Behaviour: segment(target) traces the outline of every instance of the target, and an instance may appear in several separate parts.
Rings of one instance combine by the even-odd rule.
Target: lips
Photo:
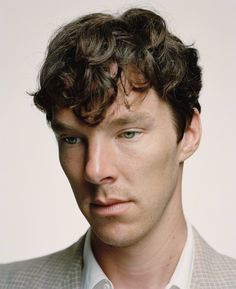
[[[109,206],[117,204],[120,204],[128,202],[127,200],[115,199],[108,199],[103,201],[103,200],[98,199],[94,201],[90,204],[97,206]]]
[[[103,216],[115,215],[119,215],[124,214],[131,204],[132,203],[128,200],[115,199],[111,199],[103,200],[98,199],[92,202],[91,203],[91,209],[95,214]]]

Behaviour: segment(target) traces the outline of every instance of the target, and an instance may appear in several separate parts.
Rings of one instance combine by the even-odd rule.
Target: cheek
[[[178,175],[179,170],[178,157],[178,153],[177,148],[172,146],[172,147],[167,144],[165,144],[159,151],[156,155],[153,155],[153,159],[152,166],[150,169],[156,176],[157,181],[158,180],[159,184],[168,189],[171,185],[176,183]]]
[[[68,179],[72,187],[74,187],[76,183],[77,185],[82,180],[83,170],[83,162],[81,156],[76,155],[78,154],[73,154],[71,151],[69,154],[64,152],[63,150],[59,149],[59,160],[62,168]]]
[[[139,191],[145,191],[145,195],[156,194],[168,194],[174,190],[177,181],[179,169],[178,160],[177,158],[178,154],[177,146],[173,145],[172,146],[165,142],[155,142],[149,142],[153,144],[146,145],[144,149],[134,156],[136,158],[128,159],[126,163],[125,170],[126,176],[130,176],[129,181],[133,183],[131,184],[136,186]],[[168,142],[171,144],[172,142]]]
[[[168,146],[168,144],[164,144],[163,147],[160,147],[159,152],[158,150],[155,155],[154,153],[151,159],[156,160],[152,162],[153,170],[157,169],[155,170],[160,173],[160,175],[164,177],[165,176],[167,177],[168,175],[171,176],[177,168],[178,166],[177,149],[176,149],[173,147]]]
[[[87,205],[89,201],[89,194],[86,192],[92,191],[93,189],[89,184],[85,182],[84,178],[83,167],[83,162],[81,161],[81,157],[76,155],[71,155],[69,156],[61,152],[59,155],[60,164],[61,164],[63,170],[66,175],[69,182],[71,186],[74,196],[79,207],[83,213],[86,213],[88,205]]]

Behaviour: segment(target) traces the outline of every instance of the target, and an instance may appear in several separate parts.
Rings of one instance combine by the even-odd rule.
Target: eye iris
[[[76,144],[77,142],[77,138],[75,137],[66,137],[65,140],[67,143],[72,144]]]
[[[135,132],[133,131],[127,131],[129,132],[125,132],[124,136],[125,134],[125,138],[130,139],[134,137],[135,136]]]

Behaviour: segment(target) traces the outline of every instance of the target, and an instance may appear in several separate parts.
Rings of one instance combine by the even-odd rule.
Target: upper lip
[[[103,200],[97,199],[91,202],[92,205],[104,206],[108,206],[121,203],[129,202],[129,200],[116,199],[112,198],[114,199],[109,199]]]

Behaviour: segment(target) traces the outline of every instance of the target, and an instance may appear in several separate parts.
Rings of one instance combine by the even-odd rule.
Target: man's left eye
[[[141,133],[137,131],[125,131],[127,132],[123,132],[121,135],[123,138],[128,139],[132,139]]]

